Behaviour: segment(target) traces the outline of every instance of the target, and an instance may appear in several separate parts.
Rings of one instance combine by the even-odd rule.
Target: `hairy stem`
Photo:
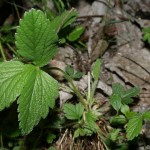
[[[91,99],[93,99],[95,92],[98,82],[98,80],[95,80],[93,84],[92,90],[91,93]]]
[[[1,54],[3,58],[4,61],[8,61],[7,60],[5,56],[3,48],[1,42],[0,43],[0,48]]]
[[[79,99],[79,100],[83,105],[85,108],[86,109],[88,110],[88,107],[86,102],[80,93],[78,89],[74,84],[72,79],[69,75],[65,74],[67,73],[65,72],[59,68],[53,67],[49,69],[52,69],[57,70],[63,73],[65,78],[68,80],[71,85],[74,92]]]
[[[12,52],[18,57],[19,57],[17,53],[11,45],[7,43],[7,45]]]

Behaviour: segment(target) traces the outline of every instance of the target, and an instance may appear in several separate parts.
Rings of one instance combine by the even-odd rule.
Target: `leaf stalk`
[[[62,69],[55,67],[51,67],[53,68],[49,68],[52,69],[57,70],[63,73],[65,78],[68,80],[72,87],[74,92],[79,99],[79,100],[85,108],[87,111],[88,109],[87,102],[85,101],[83,97],[80,93],[78,89],[74,84],[72,78],[68,75],[67,75],[65,71],[61,70]]]
[[[3,48],[1,42],[0,43],[0,48],[1,54],[3,58],[4,61],[8,61],[7,60],[5,56]]]

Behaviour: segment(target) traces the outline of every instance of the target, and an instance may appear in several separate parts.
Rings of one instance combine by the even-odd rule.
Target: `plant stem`
[[[7,43],[7,45],[12,52],[18,57],[19,57],[17,53],[10,44]]]
[[[3,48],[1,42],[0,43],[0,48],[1,54],[3,58],[4,61],[7,61],[5,56]]]
[[[88,107],[86,102],[82,96],[77,88],[74,84],[72,79],[69,75],[65,74],[67,73],[65,72],[59,68],[53,67],[49,69],[52,69],[57,70],[63,73],[65,78],[69,81],[72,87],[74,92],[79,99],[79,100],[83,105],[85,108],[86,109],[88,110]]]
[[[91,87],[90,80],[91,82],[90,76],[90,72],[88,72],[88,95],[87,99],[88,103],[90,102],[91,94]]]

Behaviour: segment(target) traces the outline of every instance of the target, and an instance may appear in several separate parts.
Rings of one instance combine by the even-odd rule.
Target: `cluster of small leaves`
[[[143,35],[143,40],[148,42],[150,45],[150,27],[147,27],[143,29],[144,37]]]
[[[84,45],[85,46],[80,40],[81,35],[84,33],[85,29],[84,27],[80,25],[81,26],[75,25],[77,24],[72,24],[76,19],[77,13],[78,12],[73,9],[69,10],[71,11],[66,11],[63,7],[63,10],[58,12],[63,14],[60,15],[62,16],[56,16],[56,18],[54,14],[51,14],[50,10],[47,10],[47,13],[50,14],[49,17],[49,19],[53,21],[53,19],[55,20],[53,25],[53,23],[52,22],[52,27],[55,27],[57,33],[60,33],[58,34],[59,36],[59,44],[63,44],[63,45],[67,43],[68,43],[76,47],[78,46],[76,45],[80,45],[80,47]],[[56,2],[57,1],[52,1],[58,6],[56,7],[60,7],[59,5],[64,5],[64,3],[60,1]],[[71,24],[71,26],[68,26],[68,24]],[[57,3],[58,3],[60,4],[57,5]],[[59,10],[61,8],[57,9]]]
[[[2,62],[0,65],[0,111],[7,107],[12,103],[19,97],[17,101],[18,105],[18,111],[19,113],[18,118],[20,122],[19,125],[22,131],[22,134],[27,134],[32,131],[33,127],[38,124],[41,118],[45,118],[49,112],[49,108],[53,108],[55,104],[55,100],[58,96],[58,82],[40,68],[48,64],[49,61],[55,56],[58,51],[57,45],[58,39],[57,33],[60,29],[65,27],[71,24],[75,19],[77,14],[74,9],[65,12],[60,16],[57,17],[53,20],[51,22],[43,12],[39,10],[32,9],[24,14],[24,18],[20,22],[15,36],[16,40],[17,53],[27,61],[25,62],[30,62],[30,64],[26,64],[22,62],[18,61],[12,61]]]
[[[124,90],[124,88],[121,84],[117,83],[118,84],[114,84],[112,87],[113,91],[113,93],[110,98],[110,102],[113,107],[116,111],[119,111],[120,110],[122,105],[127,105],[132,103],[133,101],[133,99],[132,98],[137,96],[139,93],[139,88],[135,87],[127,90]]]
[[[117,83],[113,85],[113,93],[111,96],[109,101],[112,106],[117,112],[117,116],[115,116],[110,119],[110,123],[115,126],[120,125],[125,125],[127,126],[126,131],[126,136],[128,140],[132,140],[140,134],[142,128],[143,122],[144,118],[145,119],[149,120],[150,118],[150,111],[149,111],[142,113],[144,114],[131,111],[128,105],[129,104],[133,102],[133,97],[136,97],[139,93],[139,88],[135,87],[127,90],[124,89],[122,85]],[[118,113],[120,112],[121,114]]]
[[[85,110],[84,106],[80,103],[79,103],[75,105],[74,105],[70,103],[67,103],[63,105],[64,113],[65,113],[65,117],[70,120],[75,120],[77,121],[76,125],[77,127],[74,133],[74,137],[76,138],[80,136],[89,136],[96,132],[98,130],[98,126],[96,124],[97,116],[91,111],[85,111]]]

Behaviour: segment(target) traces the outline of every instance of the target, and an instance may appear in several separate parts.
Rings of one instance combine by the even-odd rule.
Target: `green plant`
[[[58,45],[61,40],[59,40],[59,33],[75,21],[77,13],[73,8],[69,11],[65,11],[60,15],[51,20],[47,19],[47,16],[40,10],[31,9],[30,11],[25,13],[24,18],[21,20],[15,36],[16,40],[16,57],[10,61],[6,61],[2,46],[0,45],[1,52],[5,61],[0,63],[0,111],[10,106],[10,104],[17,100],[18,106],[18,114],[19,125],[22,134],[29,134],[42,118],[46,118],[49,112],[49,108],[53,109],[55,105],[55,101],[58,96],[58,83],[55,79],[45,72],[43,67],[47,65],[51,59],[55,56],[58,51]],[[55,118],[51,126],[57,128],[62,128],[61,124],[66,125],[66,120],[70,123],[74,134],[74,138],[78,138],[80,136],[90,136],[96,133],[107,150],[109,145],[107,142],[107,138],[111,142],[116,143],[118,147],[128,149],[128,142],[131,141],[140,134],[144,120],[150,120],[150,110],[143,113],[133,112],[129,106],[133,101],[133,97],[136,97],[139,93],[139,88],[135,87],[127,90],[125,90],[121,84],[113,84],[113,92],[109,99],[109,102],[116,112],[116,114],[110,118],[102,112],[97,100],[95,98],[95,93],[99,79],[101,67],[101,60],[97,59],[93,66],[92,73],[88,72],[88,87],[87,92],[81,93],[74,83],[74,80],[80,79],[83,74],[79,71],[75,71],[71,66],[67,66],[66,71],[64,71],[58,68],[50,68],[61,71],[64,75],[65,79],[69,81],[69,85],[72,91],[76,96],[78,101],[74,104],[67,102],[62,107],[64,115],[66,119],[64,122],[59,118]],[[65,38],[71,41],[76,41],[85,30],[81,27],[75,29]],[[49,131],[45,136],[47,143],[51,144],[56,137],[54,132]],[[19,141],[16,145],[11,143],[7,144],[11,147],[22,148],[23,141]],[[12,137],[21,135],[17,128],[14,131],[10,133]],[[106,123],[102,125],[98,123],[104,121]],[[2,142],[2,134],[1,132],[0,137]],[[53,147],[49,148],[53,150]]]
[[[70,26],[66,26],[68,27],[61,28],[61,30],[58,35],[59,39],[59,43],[64,46],[65,45],[69,45],[67,44],[71,45],[76,48],[77,47],[81,49],[81,48],[85,48],[86,47],[84,43],[80,40],[81,35],[84,33],[85,29],[84,27],[80,25],[73,24]],[[70,0],[64,0],[66,1],[62,0],[53,0],[53,3],[56,8],[57,12],[57,13],[50,10],[47,6],[48,5],[47,2],[48,2],[47,0],[43,0],[44,8],[49,19],[52,20],[58,15],[56,14],[61,14],[62,12],[64,13],[60,16],[63,18],[64,16],[64,18],[69,14],[67,10],[66,12],[66,9],[70,8]]]
[[[55,100],[58,96],[58,82],[49,75],[46,72],[42,71],[42,67],[48,64],[49,60],[50,60],[55,56],[58,51],[57,45],[58,39],[57,35],[60,29],[65,27],[72,23],[75,19],[77,14],[73,8],[71,11],[65,11],[62,15],[57,17],[53,20],[49,21],[46,16],[43,12],[39,10],[31,9],[30,11],[25,13],[24,18],[21,20],[15,36],[16,40],[17,53],[22,57],[23,62],[19,61],[5,61],[0,64],[0,111],[7,107],[17,99],[18,107],[18,113],[19,111],[18,120],[20,121],[19,125],[23,134],[27,134],[32,131],[33,127],[37,125],[41,118],[45,118],[49,112],[49,108],[54,108]]]
[[[143,29],[144,37],[143,35],[143,40],[148,42],[150,45],[150,27],[147,27]]]
[[[97,103],[97,102],[94,98],[95,91],[99,80],[100,71],[101,63],[100,59],[97,59],[95,63],[94,64],[92,73],[94,81],[91,84],[92,77],[91,79],[91,74],[89,71],[88,76],[88,93],[83,96],[76,87],[73,82],[73,78],[72,78],[74,74],[73,70],[70,68],[67,69],[67,74],[65,74],[66,79],[72,84],[70,86],[73,91],[74,94],[78,97],[79,103],[78,103],[74,105],[70,103],[65,103],[63,106],[64,113],[66,118],[71,121],[73,121],[74,134],[74,138],[76,138],[80,136],[90,136],[94,133],[97,133],[101,139],[106,149],[107,149],[107,146],[105,144],[106,133],[102,131],[102,129],[98,126],[96,122],[102,117],[103,117],[101,112],[99,108],[95,109],[94,107]]]
[[[74,105],[70,103],[63,104],[63,108],[65,116],[68,120],[72,120],[74,125],[75,126],[71,126],[74,128],[74,138],[76,138],[80,136],[91,136],[93,133],[97,133],[100,137],[104,144],[106,149],[107,149],[106,143],[107,143],[109,147],[110,143],[116,143],[116,148],[121,149],[128,149],[129,144],[128,146],[129,141],[132,141],[140,134],[144,120],[150,120],[150,111],[147,111],[143,113],[133,112],[135,111],[130,110],[129,106],[133,101],[133,97],[136,97],[139,93],[140,89],[136,87],[126,90],[125,90],[121,84],[117,83],[112,86],[113,90],[112,94],[109,99],[109,102],[116,112],[116,115],[115,115],[110,118],[109,116],[110,124],[106,123],[106,127],[110,128],[109,132],[108,133],[103,131],[102,129],[103,127],[97,125],[97,121],[102,119],[107,120],[105,114],[104,115],[102,111],[101,113],[101,108],[94,109],[94,107],[97,103],[97,102],[94,98],[95,91],[99,77],[100,71],[100,67],[101,63],[99,59],[95,62],[93,69],[93,77],[94,81],[91,87],[91,82],[90,73],[87,75],[89,76],[88,83],[88,93],[87,93],[85,98],[82,97],[74,88],[74,86],[71,86],[73,90],[73,91],[77,96],[78,97],[80,102]],[[68,74],[72,75],[74,71],[70,70]],[[109,144],[108,141],[110,142]]]
[[[146,120],[150,120],[150,111],[145,111],[147,112],[141,113],[135,112],[131,110],[130,109],[128,105],[132,103],[133,102],[133,98],[131,97],[136,97],[139,93],[139,88],[135,87],[127,90],[124,89],[122,85],[117,83],[113,85],[113,93],[111,96],[109,101],[113,108],[116,110],[117,114],[113,117],[110,119],[110,123],[114,126],[116,127],[120,125],[125,125],[124,128],[126,131],[126,137],[128,141],[132,140],[140,134],[142,128],[143,122],[146,118]],[[117,133],[121,131],[119,130],[117,130]]]
[[[59,13],[63,12],[65,9],[69,9],[70,7],[70,0],[64,0],[66,1],[62,0],[53,0],[53,4],[54,4],[56,8]]]

